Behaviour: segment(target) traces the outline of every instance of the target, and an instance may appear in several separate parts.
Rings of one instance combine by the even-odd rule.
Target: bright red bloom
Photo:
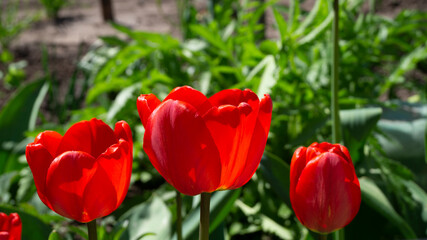
[[[186,86],[175,88],[161,103],[153,94],[141,95],[137,101],[137,106],[140,117],[145,129],[144,142],[143,147],[152,164],[165,179],[180,192],[189,195],[196,195],[205,192],[212,192],[216,190],[235,189],[240,187],[250,180],[259,165],[266,143],[271,121],[272,103],[270,96],[266,95],[260,101],[255,93],[248,89],[243,91],[238,89],[226,90],[219,92],[208,99],[205,95],[194,89]]]
[[[129,186],[132,167],[133,144],[131,130],[128,124],[123,121],[116,122],[114,131],[102,121],[97,119],[93,119],[89,121],[82,121],[75,124],[66,132],[64,136],[52,131],[46,131],[39,134],[33,143],[28,144],[26,150],[26,157],[32,172],[39,197],[49,208],[61,215],[82,222],[88,222],[107,215],[116,209],[122,202],[127,192]]]
[[[338,144],[325,143],[313,143],[308,148],[302,147],[298,148],[295,152],[292,159],[290,171],[290,199],[295,213],[300,222],[308,228],[319,233],[329,233],[344,227],[351,222],[356,215],[359,209],[361,201],[361,192],[359,182],[350,156],[346,147]]]
[[[22,225],[21,220],[18,214],[16,213],[11,213],[9,216],[4,213],[0,213],[0,240],[21,240]]]

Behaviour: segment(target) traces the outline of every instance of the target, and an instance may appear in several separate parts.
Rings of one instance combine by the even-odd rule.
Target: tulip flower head
[[[11,213],[9,216],[4,213],[0,213],[0,240],[21,240],[22,225],[21,220],[18,214],[16,213]]]
[[[54,131],[46,131],[39,134],[33,143],[28,144],[26,148],[26,157],[32,172],[39,197],[45,205],[62,216],[84,223],[108,215],[121,204],[127,192],[129,186],[132,167],[132,156],[133,146],[132,135],[129,125],[123,121],[116,122],[114,131],[102,121],[97,119],[93,119],[89,121],[82,121],[75,124],[62,136]]]
[[[153,94],[142,95],[138,97],[137,106],[140,117],[145,129],[143,148],[152,164],[165,179],[180,192],[187,195],[195,195],[205,192],[212,192],[217,190],[236,189],[248,182],[255,172],[260,162],[266,143],[271,121],[272,103],[270,96],[266,94],[260,101],[257,95],[248,89],[244,90],[233,89],[221,91],[209,98],[200,92],[188,86],[175,88],[162,102]]]
[[[307,148],[301,147],[296,150],[291,161],[290,176],[290,199],[295,213],[300,222],[308,228],[313,231],[321,233],[329,233],[344,227],[351,222],[356,215],[359,209],[361,201],[361,194],[359,182],[351,159],[347,148],[338,144],[325,143],[313,143]]]

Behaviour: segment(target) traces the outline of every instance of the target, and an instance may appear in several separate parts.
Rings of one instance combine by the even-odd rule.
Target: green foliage
[[[120,239],[128,239],[132,240],[141,239],[167,239],[171,232],[171,214],[164,202],[158,197],[154,196],[151,201],[147,201],[132,208],[129,211],[122,215],[119,221],[123,222],[127,221],[129,225],[128,225],[124,231],[124,233]]]
[[[43,5],[48,16],[52,19],[57,20],[58,18],[59,11],[67,4],[67,0],[39,0],[42,5]]]
[[[1,1],[0,16],[0,65],[8,66],[4,70],[0,69],[0,80],[4,80],[6,88],[12,86],[16,88],[26,76],[24,69],[27,64],[25,61],[14,62],[14,57],[10,49],[10,45],[13,41],[20,33],[31,25],[31,23],[39,19],[39,15],[38,14],[22,16],[18,14],[18,12],[21,2],[17,0],[11,0],[5,2]]]
[[[283,6],[274,1],[236,1],[232,0],[210,1],[209,12],[199,14],[193,1],[179,0],[182,40],[164,34],[136,31],[118,24],[112,25],[121,35],[100,37],[103,43],[92,47],[79,62],[64,97],[60,98],[59,81],[49,70],[47,50],[44,51],[45,77],[41,80],[22,86],[0,111],[0,196],[3,203],[41,221],[40,229],[32,229],[44,236],[32,239],[59,239],[73,239],[77,235],[87,239],[85,227],[66,220],[47,209],[39,200],[24,155],[25,145],[42,130],[53,129],[63,133],[73,122],[98,117],[111,124],[124,119],[132,126],[135,155],[131,189],[122,206],[109,217],[99,221],[98,232],[101,239],[175,239],[176,206],[173,198],[174,192],[151,165],[141,147],[144,132],[135,107],[135,101],[139,94],[154,93],[162,100],[175,86],[190,85],[209,96],[226,88],[250,88],[259,95],[270,94],[273,100],[273,115],[268,143],[258,171],[251,181],[239,190],[214,192],[211,203],[211,238],[216,239],[315,239],[316,235],[301,225],[293,214],[289,198],[289,166],[293,151],[301,145],[307,146],[313,142],[331,141],[330,118],[330,61],[332,12],[329,0],[317,0],[311,11],[302,10],[297,0],[290,1],[290,6]],[[340,32],[340,104],[344,143],[349,149],[361,184],[363,200],[359,215],[348,227],[347,239],[365,239],[370,236],[384,239],[421,238],[427,236],[426,177],[425,147],[426,121],[425,85],[427,32],[425,22],[426,12],[404,10],[393,19],[362,11],[363,0],[341,1]],[[184,239],[197,239],[199,212],[199,198],[183,197]],[[415,96],[412,103],[397,101],[397,89],[405,89]],[[266,27],[262,15],[271,8],[275,25]],[[266,28],[275,30],[277,38],[266,38]],[[424,80],[416,81],[411,74],[415,71],[423,74]],[[1,59],[11,61],[8,53],[2,53]],[[54,113],[55,121],[50,121],[46,112]],[[39,111],[45,98],[47,103],[45,111]]]
[[[4,144],[5,142],[10,141],[17,142],[23,139],[25,131],[29,130],[34,129],[35,124],[35,120],[29,121],[33,118],[32,115],[38,116],[37,115],[40,105],[40,100],[38,104],[34,104],[37,98],[43,98],[46,92],[41,90],[45,81],[41,80],[31,83],[20,88],[12,98],[2,109],[0,113],[0,130],[2,134],[0,138],[0,144]]]

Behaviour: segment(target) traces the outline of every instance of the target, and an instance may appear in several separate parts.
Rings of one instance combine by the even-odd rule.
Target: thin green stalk
[[[97,232],[96,219],[92,221],[87,223],[88,232],[89,240],[97,240]]]
[[[211,194],[209,193],[201,193],[200,212],[200,217],[199,236],[199,240],[208,240],[209,238],[209,216],[210,202],[210,198]]]
[[[341,136],[341,127],[339,115],[338,88],[339,89],[338,85],[339,71],[339,0],[333,0],[333,6],[334,16],[332,33],[333,39],[333,50],[332,58],[333,56],[332,67],[332,73],[331,96],[331,100],[332,122],[332,143],[339,143],[342,141]],[[344,229],[336,231],[333,235],[333,240],[344,240]]]
[[[333,233],[333,239],[336,240],[344,240],[345,238],[345,232],[343,227],[342,229],[338,230]]]
[[[338,92],[339,63],[339,48],[338,44],[339,40],[339,9],[338,0],[334,0],[333,5],[334,13],[334,17],[332,33],[333,37],[333,50],[332,73],[331,96],[332,125],[332,142],[337,143],[341,142],[340,121],[339,115]]]
[[[177,227],[177,238],[178,240],[182,240],[183,239],[182,236],[182,199],[181,194],[180,192],[176,190],[176,194],[177,212],[177,223],[176,221]]]
[[[319,240],[327,240],[328,236],[327,234],[319,234]]]

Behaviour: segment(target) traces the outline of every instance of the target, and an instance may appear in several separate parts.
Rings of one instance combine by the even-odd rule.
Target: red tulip
[[[290,199],[295,213],[300,222],[308,228],[316,232],[323,233],[329,233],[344,227],[351,222],[356,215],[359,209],[361,201],[361,194],[359,182],[351,159],[347,148],[338,144],[325,143],[313,143],[308,148],[302,147],[298,148],[295,152],[292,159],[290,171]]]
[[[9,216],[4,213],[0,213],[0,240],[21,240],[22,225],[21,220],[18,214],[16,213],[11,213]]]
[[[270,96],[266,95],[260,101],[255,93],[248,89],[243,91],[237,89],[221,91],[209,98],[198,91],[186,86],[175,88],[161,103],[153,94],[141,95],[137,101],[137,107],[145,131],[143,147],[152,164],[165,179],[180,192],[189,195],[196,195],[205,192],[212,192],[217,190],[236,189],[248,182],[255,172],[261,159],[266,143],[271,121],[272,103]]]
[[[120,205],[126,194],[129,186],[132,167],[132,156],[133,146],[132,135],[129,125],[123,121],[116,123],[114,131],[101,120],[93,119],[89,121],[82,121],[75,124],[66,132],[64,136],[52,131],[46,131],[39,134],[33,143],[28,144],[26,150],[26,157],[32,172],[39,197],[49,208],[61,215],[82,222],[89,222],[95,219],[108,215]]]

